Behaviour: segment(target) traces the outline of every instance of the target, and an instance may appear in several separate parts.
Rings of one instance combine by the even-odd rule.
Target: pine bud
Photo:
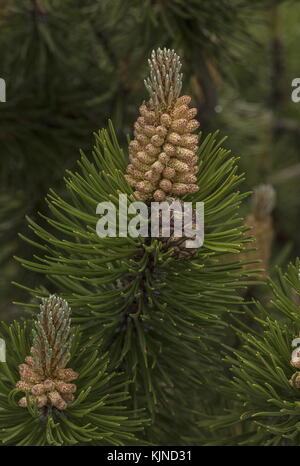
[[[254,188],[254,193],[251,200],[252,211],[246,218],[244,224],[249,228],[249,232],[245,232],[245,236],[253,235],[253,242],[245,244],[248,249],[256,248],[256,250],[240,254],[240,260],[245,261],[259,261],[263,270],[262,275],[266,277],[271,253],[273,234],[273,221],[271,213],[275,205],[276,194],[272,186],[263,184]],[[256,269],[261,266],[256,263],[251,264],[247,264],[246,268],[250,270],[252,269]]]

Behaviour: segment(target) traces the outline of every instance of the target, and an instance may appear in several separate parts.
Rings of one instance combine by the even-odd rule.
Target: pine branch
[[[226,398],[234,400],[231,408],[227,405],[222,414],[218,413],[200,422],[202,426],[209,424],[212,428],[219,429],[227,428],[227,437],[223,437],[223,442],[236,445],[298,445],[300,440],[298,427],[299,409],[299,375],[297,362],[291,355],[293,350],[292,342],[299,334],[300,325],[299,308],[300,285],[299,280],[299,259],[295,265],[289,264],[288,270],[284,275],[279,269],[277,282],[271,281],[270,284],[274,297],[271,310],[258,303],[256,309],[249,310],[250,315],[256,324],[257,331],[246,332],[236,329],[241,340],[241,347],[227,355],[225,360],[232,373],[230,379],[224,374],[219,378],[220,389]],[[233,437],[231,426],[236,426],[242,423],[242,430],[240,435]]]
[[[2,323],[0,331],[1,337],[5,339],[7,348],[7,363],[1,363],[0,384],[0,423],[1,427],[0,442],[5,445],[23,446],[66,445],[93,445],[97,446],[110,445],[120,446],[125,445],[138,445],[146,443],[136,437],[135,432],[142,430],[146,423],[142,413],[136,410],[132,411],[127,408],[128,402],[128,395],[126,387],[130,381],[108,369],[109,362],[107,353],[86,343],[77,329],[75,332],[70,355],[70,365],[78,370],[79,376],[76,381],[77,389],[76,401],[70,399],[66,409],[56,403],[53,398],[47,409],[31,402],[24,408],[19,406],[20,394],[24,387],[15,388],[18,377],[17,367],[26,359],[28,365],[34,362],[27,358],[32,341],[32,321],[26,321],[22,324],[15,322],[8,326]],[[64,374],[68,374],[68,381],[72,379],[70,369],[61,369]],[[71,385],[66,380],[65,385]]]

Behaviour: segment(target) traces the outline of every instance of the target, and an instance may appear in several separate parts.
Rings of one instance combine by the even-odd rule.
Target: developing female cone
[[[178,55],[173,50],[159,49],[153,52],[149,61],[150,71],[150,77],[145,80],[145,85],[150,95],[150,100],[140,107],[140,116],[135,124],[134,139],[129,145],[129,163],[125,177],[129,184],[135,188],[134,197],[141,201],[149,200],[162,201],[168,196],[181,196],[198,190],[196,174],[198,169],[197,162],[198,136],[191,133],[199,127],[198,121],[194,119],[198,110],[189,107],[191,99],[188,95],[179,97],[182,85],[181,63]]]
[[[178,199],[167,197],[165,201],[170,207],[169,227],[165,237],[164,235],[163,222],[162,218],[163,216],[160,210],[159,220],[160,240],[163,244],[163,250],[167,251],[174,259],[190,259],[196,257],[199,251],[198,247],[196,248],[186,248],[186,241],[191,239],[190,235],[185,233],[185,230],[190,231],[194,231],[198,227],[197,223],[196,212],[193,208],[189,222],[183,214],[184,210],[184,202],[180,199]],[[181,235],[176,237],[176,225],[179,226],[179,230],[181,230]]]
[[[244,224],[250,228],[249,232],[254,238],[254,242],[246,244],[248,248],[256,247],[257,249],[246,254],[242,254],[241,260],[260,260],[261,263],[264,270],[263,275],[267,275],[268,266],[270,258],[273,236],[273,222],[271,214],[275,204],[276,195],[273,186],[262,184],[254,188],[254,193],[252,199],[252,212],[247,217]],[[248,264],[245,268],[252,269],[256,269],[258,264]]]
[[[71,344],[70,329],[70,308],[67,302],[55,295],[51,295],[49,298],[43,299],[40,308],[41,311],[37,319],[33,333],[33,345],[31,349],[31,356],[27,356],[24,364],[19,365],[19,371],[21,379],[16,385],[17,388],[27,393],[28,397],[23,397],[19,402],[20,407],[26,407],[28,402],[32,405],[36,405],[39,408],[54,407],[60,410],[65,410],[70,402],[74,401],[74,394],[76,391],[76,385],[69,383],[78,377],[78,374],[71,369],[65,367],[70,358],[70,348]]]

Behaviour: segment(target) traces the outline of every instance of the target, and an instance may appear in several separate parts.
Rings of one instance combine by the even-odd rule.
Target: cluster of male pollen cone
[[[254,239],[254,242],[246,244],[248,248],[256,247],[256,250],[245,254],[241,254],[240,260],[259,260],[263,269],[262,275],[267,276],[268,267],[271,254],[272,244],[274,234],[273,225],[272,212],[274,208],[276,199],[276,194],[274,189],[271,185],[265,184],[261,184],[254,188],[252,199],[252,211],[246,218],[244,224],[250,229],[245,235],[252,235]],[[257,269],[257,264],[253,263],[247,265],[246,268],[251,269]]]
[[[134,138],[129,145],[129,155],[130,163],[127,168],[126,180],[134,189],[134,199],[141,201],[153,200],[159,202],[165,200],[167,196],[179,196],[198,191],[196,174],[198,170],[197,161],[198,137],[192,133],[199,127],[198,121],[194,118],[198,111],[194,108],[189,108],[191,98],[185,95],[180,97],[182,83],[181,64],[179,56],[173,50],[159,49],[153,52],[149,61],[150,75],[144,82],[151,98],[139,108],[140,115],[135,124]]]
[[[40,313],[35,324],[35,328],[33,331],[33,345],[31,349],[31,356],[26,356],[24,364],[19,365],[19,371],[21,380],[17,382],[16,386],[19,390],[23,391],[28,395],[20,399],[19,406],[26,408],[28,404],[40,408],[55,408],[59,410],[65,410],[70,402],[74,401],[74,394],[76,391],[76,385],[69,382],[74,381],[79,376],[76,372],[66,366],[70,358],[70,347],[71,343],[70,328],[70,308],[67,302],[55,295],[52,295],[47,298],[44,298],[40,307]]]

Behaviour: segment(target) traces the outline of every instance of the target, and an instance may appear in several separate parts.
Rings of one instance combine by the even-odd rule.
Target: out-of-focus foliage
[[[299,269],[300,263],[298,258],[295,265],[290,263],[285,274],[279,269],[276,280],[270,282],[270,290],[272,294],[272,302],[265,306],[260,303],[256,306],[245,309],[246,323],[242,325],[234,317],[232,323],[240,344],[238,348],[230,349],[223,361],[224,372],[219,372],[216,385],[222,394],[225,407],[222,409],[220,405],[216,408],[213,416],[203,414],[199,427],[208,429],[215,438],[208,443],[212,444],[223,445],[299,446],[299,373],[299,362],[293,365],[299,358],[298,354],[299,346],[298,340],[300,324],[299,304],[300,292]]]
[[[243,63],[248,66],[235,65],[232,69],[235,81],[235,86],[222,85],[219,89],[219,103],[217,125],[225,129],[236,152],[241,154],[241,167],[246,173],[245,191],[262,182],[272,183],[277,193],[277,201],[274,217],[276,234],[273,251],[272,264],[286,262],[288,257],[298,256],[300,252],[299,222],[300,200],[300,156],[299,152],[300,132],[300,104],[294,103],[291,98],[292,90],[292,80],[299,76],[299,52],[300,34],[299,30],[300,10],[297,2],[288,1],[283,3],[269,2],[270,7],[260,17],[260,24],[251,25],[250,31],[255,39],[260,45],[255,50],[245,47],[243,54]]]

